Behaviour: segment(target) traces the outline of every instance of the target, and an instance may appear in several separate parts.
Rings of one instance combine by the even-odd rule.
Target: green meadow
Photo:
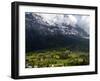
[[[88,52],[78,51],[73,50],[75,51],[73,51],[68,49],[64,47],[65,48],[56,48],[41,50],[34,51],[26,53],[25,62],[26,62],[25,65],[26,68],[34,68],[49,67],[57,67],[72,66],[76,66],[89,65],[89,54]]]

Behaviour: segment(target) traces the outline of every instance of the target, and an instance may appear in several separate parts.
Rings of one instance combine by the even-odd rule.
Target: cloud
[[[90,16],[82,16],[78,19],[77,17],[78,20],[77,25],[81,27],[83,29],[89,34],[90,21]]]
[[[46,23],[44,22],[48,23],[48,24],[53,26],[58,25],[58,27],[64,27],[62,26],[63,24],[67,25],[71,25],[72,27],[76,27],[76,25],[77,25],[83,29],[89,34],[89,30],[90,20],[89,16],[81,15],[75,15],[61,14],[53,14],[39,13],[34,13],[42,17],[42,22]],[[32,13],[33,15],[35,14],[33,13]]]
[[[72,15],[68,15],[67,23],[68,21],[69,23],[69,25],[74,26],[74,28],[77,22],[77,19]]]
[[[63,23],[67,25],[70,25],[75,26],[76,22],[77,24],[77,20],[73,15],[69,15],[57,14],[44,14],[38,13],[36,14],[42,17],[44,22],[46,22],[50,25],[62,25]],[[34,16],[34,13],[33,14]]]

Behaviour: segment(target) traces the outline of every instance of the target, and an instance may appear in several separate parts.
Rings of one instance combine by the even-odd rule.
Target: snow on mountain
[[[26,18],[29,23],[30,24],[26,24],[30,26],[27,27],[33,27],[34,25],[38,25],[39,30],[41,30],[40,32],[44,31],[46,35],[47,33],[50,34],[54,33],[54,34],[59,32],[60,33],[64,34],[65,35],[78,35],[83,37],[84,38],[88,38],[89,34],[89,23],[90,25],[89,20],[89,16],[85,15],[87,16],[81,15],[76,15],[60,14],[54,14],[38,13],[32,13],[26,12],[27,16]]]
[[[69,15],[57,14],[42,14],[44,13],[40,14],[42,13],[32,13],[33,16],[35,16],[35,14],[38,14],[36,15],[41,16],[42,20],[42,22],[48,23],[48,24],[53,26],[58,25],[67,24],[65,25],[70,25],[74,27],[77,22],[77,20],[73,15]],[[37,17],[36,18],[40,20],[40,19],[41,18]]]

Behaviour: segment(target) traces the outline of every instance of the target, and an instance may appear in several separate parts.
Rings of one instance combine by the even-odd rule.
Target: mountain
[[[43,15],[32,13],[26,13],[25,16],[25,21],[26,25],[25,23],[26,30],[25,28],[26,36],[26,52],[40,49],[52,48],[61,47],[66,47],[73,50],[74,49],[80,50],[85,51],[83,50],[88,51],[89,49],[88,50],[89,46],[89,34],[77,24],[75,24],[76,20],[75,21],[74,17],[69,17],[72,19],[67,19],[69,18],[68,15],[60,15],[60,18],[59,17],[59,15],[52,15],[50,19],[49,15],[46,16],[48,17],[45,17],[45,14]],[[67,22],[65,22],[65,17],[67,20]],[[60,19],[61,17],[61,20],[58,20]],[[51,19],[52,18],[54,19]],[[68,22],[69,21],[71,22]]]

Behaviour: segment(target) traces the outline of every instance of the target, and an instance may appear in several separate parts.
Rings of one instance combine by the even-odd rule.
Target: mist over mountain
[[[25,25],[26,31],[25,29],[26,33],[26,52],[29,51],[41,49],[57,47],[64,47],[68,46],[67,47],[72,49],[74,48],[78,49],[80,48],[82,50],[86,50],[87,52],[89,45],[89,16],[75,15],[59,14],[52,14],[36,13],[32,13],[26,12],[25,15]]]

